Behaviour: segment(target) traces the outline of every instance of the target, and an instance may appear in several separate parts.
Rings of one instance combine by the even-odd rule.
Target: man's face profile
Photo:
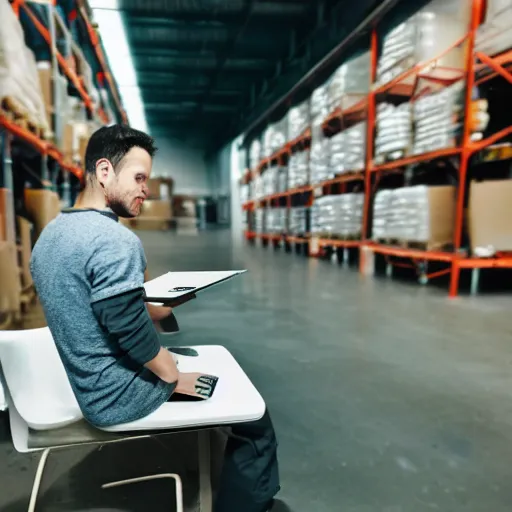
[[[110,162],[105,159],[97,161],[97,176],[100,183],[104,190],[107,206],[111,208],[113,212],[120,217],[127,218],[137,217],[140,213],[143,202],[147,197],[148,193],[147,182],[150,176],[152,164],[152,159],[148,152],[141,148],[137,147],[133,147],[123,158],[115,170]]]

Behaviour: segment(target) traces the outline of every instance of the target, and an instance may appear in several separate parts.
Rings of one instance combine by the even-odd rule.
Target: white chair
[[[73,393],[49,328],[21,331],[0,331],[0,378],[3,382],[9,411],[13,444],[18,452],[44,450],[38,466],[30,500],[28,512],[34,511],[44,468],[50,450],[79,444],[94,443],[101,444],[145,437],[159,433],[169,433],[175,430],[189,428],[198,431],[200,503],[201,512],[212,512],[212,496],[210,474],[210,429],[215,426],[259,420],[265,412],[265,403],[246,375],[229,352],[221,346],[206,346],[194,347],[200,356],[191,358],[178,356],[180,371],[198,371],[220,376],[213,398],[200,402],[170,402],[163,405],[156,411],[141,420],[100,430],[91,427],[84,420]],[[176,488],[176,512],[183,512],[181,478],[175,474],[158,474],[110,483],[101,486],[106,488],[154,479],[169,478],[174,480]],[[37,439],[42,435],[44,444]]]

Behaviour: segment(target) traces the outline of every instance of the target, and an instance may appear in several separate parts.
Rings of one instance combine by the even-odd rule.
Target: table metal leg
[[[198,430],[198,456],[199,478],[199,490],[200,512],[212,512],[213,503],[212,502],[211,471],[211,447],[210,430],[208,429]]]
[[[479,287],[480,272],[480,268],[473,268],[472,270],[471,283],[471,294],[473,295],[477,295]]]

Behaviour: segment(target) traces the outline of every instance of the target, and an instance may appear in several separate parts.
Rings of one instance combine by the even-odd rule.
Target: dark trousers
[[[270,507],[273,498],[280,489],[277,455],[277,441],[269,413],[266,411],[262,419],[257,421],[233,426],[226,447],[218,494],[215,503],[214,512],[266,512]]]

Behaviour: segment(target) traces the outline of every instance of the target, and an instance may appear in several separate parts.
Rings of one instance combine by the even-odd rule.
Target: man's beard
[[[120,199],[116,198],[107,198],[107,205],[118,217],[125,218],[133,218],[137,216],[130,212],[125,205]]]

